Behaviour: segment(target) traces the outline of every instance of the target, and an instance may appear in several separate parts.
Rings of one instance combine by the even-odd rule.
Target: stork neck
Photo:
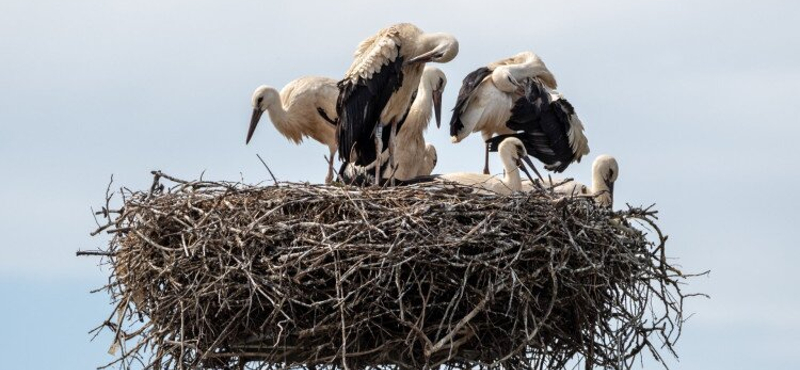
[[[417,93],[417,95],[410,109],[404,125],[416,131],[421,131],[427,128],[432,115],[433,104],[432,101],[432,94],[427,84],[422,84]]]
[[[504,182],[512,191],[521,191],[521,178],[519,168],[515,165],[509,161],[504,160],[503,162],[505,171]]]
[[[277,99],[272,101],[267,105],[267,109],[270,119],[278,131],[287,136],[287,131],[289,130],[290,126],[288,114],[280,100]]]
[[[596,201],[601,204],[611,204],[612,198],[609,187],[606,182],[602,179],[602,175],[598,173],[593,173],[592,180],[592,195],[596,196]]]

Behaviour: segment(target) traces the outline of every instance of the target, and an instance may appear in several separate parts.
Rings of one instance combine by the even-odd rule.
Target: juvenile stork
[[[510,137],[502,141],[499,145],[499,154],[505,170],[505,174],[502,178],[490,175],[477,173],[456,173],[428,176],[408,181],[403,183],[407,184],[433,181],[445,183],[457,183],[481,188],[486,191],[503,195],[508,195],[523,190],[519,169],[526,170],[521,164],[520,159],[525,157],[527,154],[524,144],[517,138]]]
[[[455,58],[459,50],[457,41],[454,36],[442,33],[426,33],[412,24],[404,23],[387,27],[360,43],[355,53],[355,59],[345,76],[338,84],[340,90],[336,108],[339,119],[337,134],[339,146],[339,158],[346,163],[351,162],[358,166],[365,166],[375,161],[382,150],[382,134],[383,126],[392,126],[388,142],[390,163],[394,164],[396,126],[403,119],[411,104],[412,97],[420,81],[425,63],[430,62],[446,63]],[[375,183],[380,183],[380,165],[375,165]]]
[[[438,128],[440,126],[441,118],[441,107],[442,95],[447,82],[445,74],[438,68],[426,65],[415,97],[404,122],[398,131],[396,139],[398,143],[396,155],[396,169],[387,168],[384,173],[384,177],[391,176],[393,172],[395,178],[405,180],[420,176],[430,175],[435,165],[437,160],[435,147],[431,144],[426,144],[422,133],[427,129],[433,113]]]
[[[473,132],[481,132],[484,141],[489,141],[494,134],[511,134],[522,131],[532,135],[538,140],[532,141],[531,137],[519,137],[525,144],[529,154],[543,161],[551,171],[562,172],[572,161],[579,161],[582,156],[588,153],[588,142],[583,133],[583,126],[569,103],[555,89],[557,85],[555,78],[540,58],[532,52],[522,52],[512,57],[498,61],[476,70],[466,76],[461,87],[450,125],[451,140],[456,144]],[[498,138],[490,146],[487,142],[484,173],[488,173],[488,153],[491,147],[495,149],[502,138]]]
[[[615,158],[609,155],[604,154],[597,157],[594,161],[592,167],[592,183],[591,188],[585,185],[575,181],[566,181],[555,179],[549,180],[544,180],[544,185],[548,187],[553,187],[553,191],[558,194],[568,197],[581,196],[592,197],[600,205],[609,207],[613,206],[614,185],[619,175],[619,167]],[[529,191],[535,189],[530,181],[526,180],[522,184],[523,191]]]
[[[333,161],[337,146],[336,135],[336,102],[339,91],[335,80],[330,78],[308,76],[299,78],[287,84],[280,92],[270,86],[261,86],[256,89],[252,97],[253,111],[246,139],[246,145],[251,140],[262,114],[267,111],[272,122],[276,128],[283,136],[297,144],[302,143],[304,137],[309,137],[327,146],[330,152],[328,159],[328,171],[325,179],[325,183],[331,183],[333,176]]]

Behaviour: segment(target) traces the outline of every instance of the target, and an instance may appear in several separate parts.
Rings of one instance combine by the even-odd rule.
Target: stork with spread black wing
[[[383,29],[360,44],[355,54],[355,60],[343,79],[338,84],[340,92],[337,103],[337,114],[339,118],[337,133],[339,156],[345,166],[351,163],[357,166],[375,166],[375,184],[381,183],[381,164],[377,160],[383,148],[382,133],[384,126],[391,126],[388,145],[390,165],[394,160],[394,137],[397,131],[397,125],[403,120],[411,105],[412,97],[419,84],[425,64],[429,62],[447,63],[458,54],[458,42],[452,35],[440,33],[425,33],[416,26],[407,23],[394,25]]]
[[[481,132],[485,142],[487,142],[484,173],[488,174],[488,152],[497,150],[497,145],[508,135],[520,133],[517,137],[524,143],[529,154],[543,161],[547,168],[559,172],[588,152],[588,142],[583,133],[583,125],[574,113],[572,106],[555,90],[557,84],[554,76],[539,57],[531,52],[522,52],[512,57],[500,60],[478,69],[467,75],[463,82],[450,124],[451,140],[456,144],[473,132]],[[492,140],[493,135],[502,135]]]
[[[571,163],[580,161],[583,156],[589,154],[588,140],[584,133],[584,127],[571,104],[559,93],[546,87],[539,79],[530,78],[522,82],[525,93],[521,98],[517,99],[511,111],[511,116],[504,125],[517,133],[498,136],[487,140],[488,151],[497,151],[499,143],[506,138],[512,136],[521,140],[526,147],[528,154],[538,159],[545,164],[545,169],[559,173],[564,171]],[[528,164],[539,175],[532,163],[527,159]]]

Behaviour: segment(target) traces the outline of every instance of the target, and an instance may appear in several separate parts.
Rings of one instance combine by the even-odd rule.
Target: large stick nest
[[[124,206],[117,211],[102,208],[108,223],[96,231],[113,234],[106,254],[112,274],[106,287],[116,304],[113,314],[97,329],[108,328],[114,333],[115,366],[125,369],[139,367],[158,369],[207,368],[314,368],[321,366],[355,369],[381,367],[416,368],[563,368],[579,360],[607,368],[628,368],[646,349],[660,362],[664,351],[671,352],[681,329],[683,295],[679,284],[685,277],[667,262],[664,238],[654,222],[654,210],[631,208],[616,212],[596,206],[590,199],[558,199],[544,192],[505,196],[475,195],[469,187],[420,186],[372,189],[284,183],[263,187],[224,182],[182,181],[157,172],[151,191],[121,190]],[[168,190],[161,182],[165,178],[172,182]]]

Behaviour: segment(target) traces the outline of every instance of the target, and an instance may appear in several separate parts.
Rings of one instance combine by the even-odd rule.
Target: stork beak
[[[443,89],[438,89],[433,91],[432,95],[432,99],[434,107],[434,110],[437,128],[441,128],[441,109]]]
[[[533,183],[536,183],[527,169],[523,162],[518,159],[517,162],[518,167],[524,172],[529,180]]]
[[[509,75],[508,79],[511,84],[517,88],[516,91],[517,94],[521,95],[525,95],[525,89],[523,85],[519,83],[510,76]]]
[[[606,183],[609,189],[608,191],[609,191],[610,204],[613,205],[614,193],[614,182],[606,181]]]
[[[546,183],[545,182],[543,178],[534,165],[528,156],[523,156],[522,158],[528,166],[532,167],[531,168],[537,176],[542,182],[542,183]]]
[[[433,60],[435,56],[439,54],[439,52],[437,49],[433,49],[433,50],[412,58],[407,61],[407,64],[424,63],[425,63],[429,62]]]
[[[263,111],[257,108],[254,108],[251,118],[250,126],[249,127],[246,140],[246,144],[248,144],[252,137],[262,114],[263,114]]]

